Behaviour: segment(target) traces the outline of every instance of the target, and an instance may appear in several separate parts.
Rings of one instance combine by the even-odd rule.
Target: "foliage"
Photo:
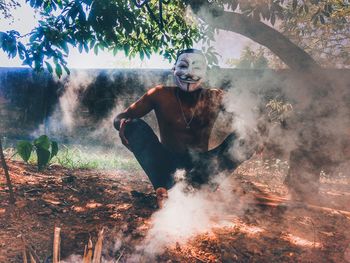
[[[119,51],[123,50],[127,56],[132,57],[139,53],[140,58],[149,57],[153,53],[160,53],[170,60],[174,57],[178,49],[189,47],[200,40],[210,46],[210,42],[214,39],[215,28],[194,17],[189,11],[189,7],[196,11],[209,5],[217,10],[215,16],[223,12],[236,12],[257,21],[264,21],[275,25],[277,20],[283,21],[302,14],[310,14],[309,20],[316,26],[339,21],[348,22],[349,10],[349,5],[347,1],[333,0],[267,0],[254,1],[250,0],[224,0],[212,1],[206,0],[166,1],[147,0],[143,1],[121,0],[26,0],[32,7],[40,11],[42,16],[38,26],[27,35],[29,43],[25,44],[22,40],[23,36],[15,31],[0,32],[0,48],[7,53],[9,57],[19,56],[23,60],[23,64],[28,65],[37,70],[41,70],[45,67],[49,71],[61,76],[64,70],[69,73],[65,59],[71,47],[77,47],[80,52],[93,50],[97,55],[100,50],[107,49],[115,54]],[[215,65],[217,61],[215,50],[207,50],[210,61]]]
[[[3,17],[7,19],[12,18],[11,13],[11,9],[13,9],[21,6],[20,5],[16,0],[9,0],[11,1],[4,0],[0,0],[0,12],[3,16]]]
[[[285,12],[285,18],[281,24],[282,33],[287,36],[311,55],[317,59],[319,63],[325,66],[335,66],[342,67],[350,66],[350,29],[349,25],[350,9],[350,5],[345,3],[345,1],[328,1],[323,10],[316,6],[313,6],[305,10],[301,10],[293,9],[290,5]]]
[[[47,165],[53,157],[57,155],[58,151],[58,146],[57,142],[53,141],[50,140],[46,135],[42,135],[33,141],[32,143],[28,141],[19,141],[17,144],[16,148],[18,153],[25,162],[28,162],[31,156],[31,152],[35,151],[37,156],[37,162],[38,170],[41,170],[47,166]]]
[[[284,122],[286,118],[293,110],[293,106],[289,103],[277,98],[273,98],[275,99],[271,99],[266,105],[266,108],[268,112],[268,117],[271,122],[275,122],[279,123]]]
[[[265,56],[265,52],[263,48],[260,48],[256,51],[252,50],[248,45],[247,47],[245,47],[241,55],[240,59],[236,60],[232,59],[228,60],[226,63],[231,66],[235,66],[236,68],[245,69],[264,69],[269,68],[268,61],[268,60]]]
[[[17,31],[0,32],[0,47],[11,57],[18,55],[24,63],[40,71],[45,65],[49,72],[55,72],[58,76],[62,75],[63,69],[69,73],[65,60],[71,46],[78,48],[80,52],[93,50],[97,55],[100,50],[107,49],[115,54],[122,49],[128,57],[132,57],[139,53],[140,58],[149,57],[154,52],[162,54],[169,59],[174,58],[177,49],[193,46],[193,41],[199,40],[199,34],[196,25],[186,23],[185,7],[180,0],[172,1],[163,8],[163,16],[167,18],[165,28],[160,28],[157,22],[149,18],[148,11],[143,8],[138,8],[133,2],[121,0],[112,1],[108,0],[93,1],[89,0],[74,1],[50,0],[33,0],[28,1],[32,7],[40,10],[42,15],[39,25],[29,33],[29,42],[26,46],[20,41],[21,37]],[[54,69],[48,60],[54,61]],[[155,9],[153,1],[152,9]]]

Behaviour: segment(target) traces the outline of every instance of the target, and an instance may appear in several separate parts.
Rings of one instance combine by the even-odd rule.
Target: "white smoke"
[[[209,232],[215,227],[231,226],[232,217],[240,215],[244,211],[245,205],[240,195],[236,192],[237,188],[236,182],[222,173],[216,177],[212,183],[216,184],[216,188],[206,185],[199,189],[194,190],[183,181],[176,184],[173,188],[169,190],[169,196],[165,203],[163,208],[155,213],[151,218],[152,226],[149,230],[143,242],[136,250],[147,255],[156,255],[162,252],[168,246],[176,243],[184,244],[192,237],[198,234]],[[182,178],[183,171],[179,170],[176,176]]]

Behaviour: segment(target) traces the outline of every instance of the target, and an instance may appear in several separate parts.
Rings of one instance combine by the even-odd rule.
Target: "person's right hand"
[[[125,146],[130,150],[129,142],[128,141],[125,136],[125,128],[127,123],[131,121],[131,119],[126,119],[124,118],[120,120],[119,135],[123,145]]]

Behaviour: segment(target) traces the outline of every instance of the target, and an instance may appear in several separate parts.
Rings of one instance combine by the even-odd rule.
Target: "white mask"
[[[175,82],[178,87],[184,91],[188,92],[192,92],[200,88],[202,86],[200,85],[204,80],[206,75],[206,71],[207,67],[206,61],[203,55],[196,53],[184,53],[179,56],[174,68],[174,72]]]

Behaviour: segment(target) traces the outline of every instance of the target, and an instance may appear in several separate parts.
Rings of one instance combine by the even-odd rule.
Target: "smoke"
[[[88,86],[96,80],[96,72],[86,71],[72,71],[71,75],[66,77],[61,80],[63,83],[63,88],[58,91],[58,102],[52,114],[45,119],[43,124],[40,125],[37,130],[32,133],[33,136],[37,136],[44,133],[56,137],[64,139],[72,136],[76,128],[84,122],[84,113],[86,113],[86,109],[81,108],[81,99]]]
[[[232,179],[222,173],[214,178],[212,182],[218,186],[214,188],[204,184],[202,188],[195,190],[183,181],[178,182],[168,193],[168,197],[162,209],[153,214],[151,219],[152,225],[141,245],[136,248],[137,253],[132,257],[134,261],[143,256],[152,257],[163,252],[166,247],[176,244],[183,245],[192,237],[198,234],[209,232],[216,227],[233,226],[232,218],[242,214],[245,208],[245,203],[237,190],[238,187]],[[178,170],[175,176],[179,178],[183,177],[184,171]]]
[[[121,112],[143,94],[146,89],[154,86],[160,83],[165,84],[170,84],[172,80],[167,72],[156,70],[144,70],[140,73],[133,70],[73,70],[71,74],[60,80],[63,84],[63,88],[58,91],[58,103],[51,115],[47,117],[44,121],[31,135],[36,137],[42,134],[46,134],[60,141],[86,144],[97,143],[110,146],[115,144],[119,137],[113,127],[113,120],[117,114]],[[156,127],[154,120],[154,116],[146,117],[153,127]]]

